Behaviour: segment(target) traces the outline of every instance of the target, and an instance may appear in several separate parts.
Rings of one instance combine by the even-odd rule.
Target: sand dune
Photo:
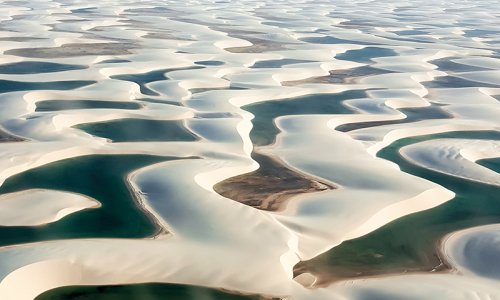
[[[66,216],[88,208],[98,208],[101,204],[97,201],[81,195],[58,191],[44,190],[28,190],[15,193],[5,194],[0,197],[0,204],[1,208],[0,223],[3,226],[32,226],[43,225],[48,223],[55,222]]]
[[[91,3],[76,1],[3,1],[0,6],[0,129],[20,140],[0,140],[0,184],[20,173],[61,160],[91,155],[142,154],[173,158],[130,172],[125,179],[138,201],[137,208],[146,210],[162,228],[158,235],[132,239],[112,237],[48,241],[0,246],[0,299],[12,300],[32,299],[48,289],[70,285],[95,285],[158,282],[191,284],[252,294],[293,299],[498,299],[498,272],[487,268],[498,252],[496,226],[465,230],[448,236],[441,249],[457,272],[448,274],[412,274],[338,282],[322,289],[313,288],[316,279],[306,273],[294,281],[293,268],[299,261],[313,258],[345,241],[360,237],[409,214],[433,208],[454,198],[454,192],[435,183],[401,171],[395,163],[377,157],[377,152],[404,139],[456,131],[471,132],[471,138],[424,140],[401,149],[404,158],[421,167],[460,178],[499,185],[498,173],[474,163],[481,159],[498,157],[498,140],[475,140],[472,132],[498,132],[500,90],[495,1],[443,3],[438,6],[424,2],[317,2],[305,0],[293,3],[270,1],[172,1],[168,2],[107,1]],[[287,169],[337,189],[294,195],[282,211],[264,211],[227,198],[213,191],[217,183],[259,169],[258,163],[252,159],[254,136],[273,133],[254,131],[260,121],[276,127],[275,143],[257,148],[258,152],[279,159]],[[6,232],[16,226],[40,226],[99,208],[106,201],[64,191],[29,189],[0,196],[0,224]],[[285,104],[330,94],[332,103],[341,92],[364,91],[344,101],[337,113],[323,102],[298,108]],[[174,130],[127,126],[127,120],[174,122],[194,136],[189,140],[175,140]],[[117,131],[119,142],[97,130],[89,134],[81,126],[98,123],[105,127],[118,120],[125,123]],[[277,117],[264,110],[249,113],[245,106],[272,103],[281,114]],[[161,137],[141,140],[151,130]]]
[[[496,185],[500,184],[500,174],[494,171],[475,163],[478,159],[496,158],[500,156],[500,145],[498,141],[488,140],[482,140],[443,139],[439,140],[435,140],[414,144],[401,149],[402,155],[408,160],[426,168],[439,171],[448,174],[460,177]]]

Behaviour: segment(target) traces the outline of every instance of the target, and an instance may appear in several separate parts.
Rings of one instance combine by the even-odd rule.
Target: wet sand
[[[341,70],[335,70],[329,71],[330,75],[317,77],[307,78],[307,79],[292,81],[283,81],[281,84],[284,86],[294,86],[304,84],[318,83],[339,84],[351,84],[358,83],[360,79],[370,76],[391,73],[391,71],[387,71],[366,66],[356,68]]]
[[[443,273],[452,271],[451,261],[447,261],[442,249],[445,235],[467,228],[499,222],[498,187],[493,185],[456,178],[452,176],[432,171],[410,163],[398,154],[400,148],[420,141],[436,139],[445,137],[482,139],[486,140],[498,138],[498,132],[455,132],[409,138],[396,142],[379,153],[379,157],[390,160],[398,164],[403,171],[437,183],[455,192],[456,196],[453,200],[433,209],[419,212],[394,221],[364,236],[351,240],[347,240],[324,253],[308,261],[302,261],[294,266],[294,277],[304,273],[309,273],[316,277],[316,286],[325,286],[337,281],[393,275],[397,275],[413,273]],[[498,163],[493,163],[488,167],[493,170],[498,170]],[[476,191],[483,191],[479,195]]]
[[[311,193],[334,189],[335,187],[327,183],[321,182],[287,168],[283,163],[273,158],[254,152],[252,156],[260,165],[259,169],[255,171],[230,178],[219,183],[214,186],[214,190],[223,196],[256,208],[269,211],[276,211],[283,210],[286,206],[288,200],[294,196],[307,193]]]
[[[287,50],[286,45],[283,43],[273,42],[268,40],[252,38],[249,38],[245,36],[239,37],[237,37],[246,40],[252,43],[254,45],[239,47],[233,47],[225,48],[226,51],[233,53],[261,53],[270,51],[274,51]]]
[[[33,58],[60,58],[93,55],[121,55],[132,54],[131,50],[136,48],[139,46],[129,43],[91,43],[87,44],[81,43],[76,43],[72,44],[66,44],[59,47],[22,48],[7,50],[4,54]]]
[[[452,268],[448,262],[442,258],[440,253],[441,243],[435,244],[435,252],[432,258],[423,265],[408,263],[395,262],[391,263],[383,262],[384,257],[380,254],[370,253],[364,253],[365,258],[371,260],[381,260],[380,265],[376,266],[371,264],[363,265],[355,261],[352,262],[344,261],[338,264],[326,261],[323,262],[323,266],[319,267],[318,262],[302,261],[295,265],[293,270],[294,274],[294,278],[302,274],[310,274],[315,277],[315,281],[312,287],[316,288],[329,286],[333,283],[349,280],[373,278],[405,274],[430,273],[448,273],[452,271]]]

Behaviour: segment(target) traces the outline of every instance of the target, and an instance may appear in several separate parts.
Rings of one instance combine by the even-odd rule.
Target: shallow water
[[[116,79],[121,80],[134,82],[140,86],[140,90],[142,94],[150,96],[159,96],[158,93],[146,87],[146,83],[151,83],[157,81],[166,80],[168,79],[165,74],[169,69],[163,69],[161,70],[156,70],[149,72],[140,74],[136,74],[120,75],[111,76],[112,79]]]
[[[114,142],[154,141],[194,141],[197,139],[195,135],[190,132],[183,126],[182,121],[168,121],[140,119],[120,119],[104,122],[88,123],[75,126],[74,127],[96,136],[107,138]]]
[[[56,189],[84,194],[99,200],[104,206],[75,212],[54,223],[41,226],[0,227],[0,249],[1,275],[7,276],[34,261],[59,260],[82,263],[104,277],[95,282],[164,281],[192,283],[299,300],[312,299],[433,299],[432,287],[417,288],[432,297],[420,297],[403,290],[404,297],[393,296],[403,289],[385,276],[381,281],[389,283],[380,292],[367,288],[367,280],[350,280],[348,285],[316,289],[301,288],[284,270],[290,270],[294,261],[282,254],[294,256],[297,244],[306,253],[320,253],[348,234],[352,219],[362,222],[371,216],[353,201],[373,200],[373,207],[385,208],[382,199],[360,199],[356,189],[342,204],[347,218],[329,218],[336,208],[333,189],[316,198],[318,210],[275,212],[272,201],[302,201],[303,197],[282,198],[337,187],[351,194],[350,186],[369,187],[388,196],[399,190],[398,201],[414,194],[388,183],[402,174],[388,172],[387,179],[367,183],[358,170],[378,165],[364,150],[383,138],[384,129],[376,126],[393,124],[409,133],[429,127],[497,128],[494,89],[499,68],[498,31],[493,0],[427,5],[394,1],[307,1],[293,4],[280,1],[180,1],[137,3],[50,1],[4,1],[0,8],[0,44],[3,54],[0,67],[0,165],[9,166],[0,171],[8,179],[0,188],[0,194],[36,188]],[[378,154],[398,164],[405,171],[436,182],[457,193],[457,198],[431,210],[404,216],[360,238],[350,240],[297,267],[296,274],[307,270],[320,275],[324,284],[336,279],[419,271],[432,282],[431,271],[446,270],[435,248],[444,234],[470,226],[500,222],[499,187],[452,177],[415,166],[401,158],[397,151],[406,144],[439,137],[498,138],[499,132],[458,133],[401,139]],[[49,299],[253,299],[199,287],[164,284],[137,284],[126,286],[69,287],[48,292]],[[148,213],[142,210],[126,182],[126,175],[145,166],[177,158],[140,155],[93,155],[61,160],[9,177],[16,167],[23,169],[59,158],[59,150],[70,149],[98,152],[160,150],[164,147],[195,154],[200,160],[168,163],[135,178],[139,187],[168,225],[161,228]],[[151,260],[141,255],[156,249],[117,249],[119,244],[102,238],[149,238],[168,229],[168,237],[148,241],[151,247],[178,246],[184,253],[165,252]],[[475,277],[463,274],[438,287],[444,289],[442,300],[459,300],[448,295],[456,290],[459,281],[475,282]],[[372,121],[340,125],[336,132],[324,126],[328,119],[336,123],[360,111]],[[389,100],[417,108],[397,109],[408,116],[403,120],[382,121],[393,111],[382,102]],[[276,118],[296,115],[281,123],[286,129],[284,148],[271,147],[279,131]],[[215,194],[212,184],[231,175],[227,195],[241,204]],[[5,293],[19,289],[0,278],[0,300],[23,300]],[[95,247],[81,248],[59,239],[94,238]],[[399,182],[419,191],[432,187],[408,176]],[[465,298],[492,294],[491,299],[500,295],[474,287],[463,293]],[[255,116],[250,134],[249,115],[232,103],[250,103],[267,99],[282,98],[243,106]],[[365,160],[352,159],[346,150],[355,145]],[[477,162],[499,172],[499,159]],[[34,292],[35,284],[26,281],[22,291]],[[345,155],[345,160],[332,159],[331,150]],[[398,275],[401,284],[416,284],[413,280]],[[175,264],[157,265],[152,261],[158,258]],[[121,254],[128,263],[112,265]],[[247,143],[249,136],[257,150],[252,153]],[[385,176],[392,164],[374,174]],[[321,179],[334,174],[331,185]],[[360,134],[341,133],[368,128]],[[252,170],[251,157],[261,168]],[[78,139],[75,135],[74,121],[78,121]],[[461,64],[468,61],[488,68]],[[263,155],[277,155],[277,162]],[[202,133],[204,140],[188,130]],[[45,241],[52,243],[20,244]]]
[[[112,79],[116,79],[121,80],[134,82],[140,86],[140,90],[142,94],[150,96],[159,96],[159,94],[146,86],[149,82],[150,83],[163,80],[167,80],[169,79],[166,73],[181,70],[197,69],[203,67],[193,67],[189,68],[180,68],[164,69],[156,70],[144,73],[137,74],[133,74],[119,75],[111,76]]]
[[[226,63],[222,61],[211,60],[207,60],[209,61],[197,61],[194,63],[199,65],[206,66],[218,66],[223,65]]]
[[[434,78],[432,81],[421,82],[427,88],[448,88],[471,87],[486,87],[499,88],[500,84],[491,84],[475,81],[473,81],[458,77],[454,76],[442,76]]]
[[[0,74],[27,74],[48,73],[59,72],[73,70],[79,70],[88,68],[88,66],[80,65],[74,65],[54,63],[46,62],[41,62],[31,61],[29,62],[22,62],[12,63],[0,65]]]
[[[442,138],[460,138],[500,140],[500,132],[453,132],[403,139],[395,142],[379,152],[378,156],[392,161],[398,164],[402,171],[421,177],[439,184],[456,193],[455,198],[435,208],[400,218],[362,237],[344,242],[340,245],[309,261],[300,263],[296,268],[301,271],[306,270],[319,275],[326,281],[337,278],[346,278],[391,273],[400,273],[416,271],[430,271],[434,269],[443,269],[437,249],[441,240],[445,235],[458,230],[475,226],[500,222],[500,187],[467,180],[443,174],[413,165],[402,158],[398,153],[399,149],[407,145],[427,140]],[[481,161],[482,164],[496,171],[500,171],[500,159]]]
[[[102,203],[102,207],[95,209],[90,209],[67,216],[59,221],[42,226],[28,227],[0,227],[0,245],[6,245],[60,239],[77,238],[106,237],[139,238],[149,237],[159,231],[159,227],[152,222],[150,215],[140,208],[126,181],[126,175],[130,172],[146,166],[164,161],[172,160],[177,158],[140,155],[93,155],[67,159],[41,166],[8,178],[0,188],[0,194],[32,189],[54,189],[83,194],[93,198]]]
[[[433,105],[432,106],[419,108],[403,108],[397,110],[407,116],[403,119],[399,120],[377,121],[369,122],[362,122],[346,124],[341,125],[335,128],[336,130],[344,132],[348,132],[353,130],[372,127],[393,124],[398,124],[409,123],[423,120],[436,119],[443,119],[443,120],[452,118],[453,117],[439,106]]]
[[[171,300],[242,300],[261,299],[260,297],[254,296],[237,295],[212,289],[187,285],[167,284],[151,283],[149,284],[121,285],[122,286],[73,286],[54,289],[46,292],[36,298],[36,300],[67,300],[71,299],[86,300],[142,300],[162,300],[166,299]]]
[[[358,91],[354,90],[336,94],[320,94],[304,96],[288,99],[268,101],[244,106],[241,108],[250,112],[256,116],[252,121],[253,127],[250,136],[254,144],[260,146],[271,144],[274,142],[275,138],[279,131],[274,124],[274,119],[278,117],[288,115],[311,114],[346,114],[354,112],[341,103],[345,100],[362,98],[366,95],[364,91]]]
[[[255,69],[262,68],[279,68],[286,65],[293,64],[304,63],[315,62],[311,60],[306,60],[286,59],[280,59],[278,60],[272,60],[258,61],[253,65],[250,67]]]
[[[124,59],[108,59],[110,60],[105,60],[100,62],[100,64],[105,64],[105,63],[109,64],[120,63],[126,63],[131,61]]]
[[[133,102],[110,101],[94,100],[45,100],[43,101],[36,102],[36,110],[34,110],[38,112],[49,111],[56,111],[76,109],[134,109],[138,109],[142,108],[141,104]]]
[[[442,58],[444,59],[433,60],[429,62],[439,67],[438,68],[438,70],[446,72],[463,72],[478,71],[485,70],[487,69],[483,68],[462,64],[453,61],[453,58]],[[457,87],[459,86],[458,84]]]
[[[366,45],[370,45],[374,43],[369,43],[360,41],[348,40],[331,36],[325,36],[321,37],[317,37],[303,38],[299,40],[309,43],[316,44],[353,44]]]
[[[230,87],[214,88],[195,88],[189,89],[189,92],[193,94],[195,94],[209,91],[222,90],[245,90],[248,88],[233,86],[228,86]]]
[[[43,82],[27,82],[4,80],[0,80],[0,93],[14,92],[17,91],[40,90],[70,90],[90,85],[96,83],[95,81],[65,81]]]
[[[490,158],[492,159],[487,159],[479,160],[475,163],[479,163],[478,164],[488,168],[496,172],[500,172],[500,158]]]
[[[359,50],[351,50],[344,52],[346,53],[341,53],[335,56],[336,59],[343,60],[352,61],[360,63],[371,63],[373,58],[384,57],[396,56],[397,54],[395,51],[390,49],[377,47],[366,47]]]
[[[42,58],[50,59],[66,57],[76,57],[96,55],[121,55],[130,54],[132,49],[137,48],[137,45],[130,43],[126,43],[122,42],[118,43],[113,42],[111,43],[99,43],[91,44],[87,43],[73,44],[65,44],[59,47],[49,47],[27,48],[18,48],[5,51],[4,54],[13,55],[30,58]],[[54,26],[54,31],[66,32],[68,30],[57,30],[57,22]]]

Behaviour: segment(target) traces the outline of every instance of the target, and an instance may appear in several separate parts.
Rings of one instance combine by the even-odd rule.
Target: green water
[[[482,71],[487,69],[479,67],[468,65],[457,63],[452,60],[455,59],[459,59],[460,57],[451,58],[449,57],[445,57],[447,58],[443,58],[429,61],[429,63],[430,63],[437,66],[439,71],[450,72],[458,72],[456,73],[465,72]],[[459,86],[454,86],[457,87],[461,87]]]
[[[209,66],[220,66],[225,64],[225,62],[221,61],[212,60],[209,60],[205,61],[197,61],[194,63],[198,65]]]
[[[258,61],[253,65],[249,68],[279,68],[285,65],[293,64],[306,63],[315,62],[312,60],[307,60],[287,59],[278,59],[276,60],[270,60]]]
[[[74,14],[85,13],[83,14],[90,13],[96,12],[97,8],[95,7],[87,7],[89,8],[74,9],[70,11]]]
[[[154,141],[194,141],[197,139],[195,135],[190,132],[183,126],[181,121],[167,121],[138,119],[121,119],[105,122],[88,123],[75,126],[75,127],[93,135],[110,139],[114,142]]]
[[[425,35],[429,34],[429,32],[420,30],[402,30],[398,31],[394,31],[393,33],[394,33],[401,36],[402,35]]]
[[[48,73],[65,71],[72,70],[76,70],[85,69],[89,67],[84,65],[79,65],[63,64],[46,62],[28,61],[19,62],[0,65],[0,74],[27,74]]]
[[[95,81],[65,81],[43,82],[27,82],[4,80],[0,80],[0,93],[13,92],[17,91],[38,90],[69,90],[78,88],[90,85],[96,83]]]
[[[178,106],[182,106],[182,104],[181,102],[177,102],[168,100],[157,99],[147,98],[140,98],[142,99],[137,99],[137,100],[148,103],[161,104]]]
[[[103,64],[107,63],[105,64],[121,63],[125,63],[130,62],[130,60],[122,59],[111,59],[107,60],[104,60],[98,63],[101,64]]]
[[[200,300],[242,300],[261,299],[256,296],[248,296],[231,294],[213,289],[186,285],[150,283],[148,284],[122,285],[108,286],[72,286],[59,288],[48,291],[35,298],[35,300],[106,300]]]
[[[353,44],[366,45],[375,44],[373,43],[369,43],[361,41],[356,40],[356,41],[352,40],[348,40],[331,36],[324,36],[320,37],[310,37],[298,39],[304,42],[315,44]]]
[[[169,69],[162,69],[160,70],[155,70],[150,72],[138,74],[128,74],[111,76],[112,79],[116,79],[121,80],[134,82],[140,86],[140,90],[142,94],[152,96],[158,96],[159,94],[152,90],[146,87],[146,84],[149,83],[169,79],[164,75]]]
[[[295,98],[280,100],[267,101],[243,106],[242,109],[250,112],[256,116],[252,121],[253,126],[250,137],[255,145],[267,145],[273,143],[276,136],[279,132],[278,128],[274,125],[274,119],[278,117],[287,115],[326,114],[346,114],[354,112],[342,104],[343,100],[361,98],[366,96],[364,91],[355,90],[336,94],[319,94],[303,96]]]
[[[481,165],[490,169],[498,173],[499,171],[500,173],[500,158],[494,158],[490,159],[485,159],[476,161],[477,164]]]
[[[106,108],[113,109],[139,109],[143,106],[136,102],[113,101],[91,100],[45,100],[43,101],[36,102],[36,111],[56,111],[76,109],[102,109]]]
[[[471,29],[467,30],[464,30],[464,37],[477,37],[486,38],[498,36],[499,32],[498,30],[493,30],[475,29]]]
[[[149,215],[139,208],[126,183],[125,177],[131,171],[160,162],[175,159],[170,157],[160,157],[141,155],[92,155],[62,160],[33,169],[8,178],[0,188],[0,194],[38,188],[55,189],[83,194],[93,198],[102,203],[102,207],[83,211],[70,215],[54,223],[35,227],[0,227],[0,246],[57,239],[78,238],[102,238],[106,237],[125,238],[141,238],[150,236],[156,233],[159,229],[151,220]]]
[[[377,47],[367,47],[357,50],[351,50],[336,55],[335,58],[340,60],[344,60],[357,62],[362,63],[371,63],[373,58],[381,57],[396,56],[397,54],[396,52],[390,49]]]
[[[444,235],[458,230],[481,225],[500,222],[500,187],[466,180],[446,175],[413,165],[404,160],[397,152],[401,147],[422,141],[440,138],[456,138],[489,139],[500,140],[500,132],[486,132],[454,132],[403,139],[398,141],[379,152],[378,156],[392,161],[398,164],[403,171],[435,182],[456,193],[456,198],[435,208],[406,216],[392,222],[363,237],[347,241],[325,253],[309,261],[300,263],[297,268],[305,268],[315,273],[348,277],[386,273],[397,273],[415,270],[430,270],[439,265],[440,261],[436,248]],[[480,161],[480,163],[498,172],[500,171],[500,159]]]
[[[449,75],[447,76],[442,76],[436,77],[430,81],[420,82],[427,88],[447,88],[468,87],[489,87],[496,88],[500,87],[500,84],[493,84],[475,81],[469,80],[454,76]]]
[[[418,121],[422,120],[439,119],[448,119],[452,116],[449,114],[439,106],[432,105],[427,107],[411,108],[402,108],[397,110],[406,115],[405,119],[398,120],[376,121],[364,122],[350,123],[338,126],[339,127],[334,128],[339,131],[346,132],[353,130],[384,125],[394,124],[409,123]]]
[[[196,67],[185,68],[167,69],[163,69],[151,71],[146,73],[134,74],[128,74],[111,76],[112,79],[116,79],[121,80],[134,82],[140,86],[140,90],[142,94],[150,96],[159,96],[158,93],[146,87],[146,84],[154,82],[163,80],[167,80],[169,78],[165,74],[168,72],[178,71],[179,70],[183,70],[198,69],[203,67],[195,66]]]
[[[212,88],[190,88],[189,91],[193,94],[200,93],[208,91],[221,90],[245,90],[248,88],[233,86],[228,86],[230,87]]]

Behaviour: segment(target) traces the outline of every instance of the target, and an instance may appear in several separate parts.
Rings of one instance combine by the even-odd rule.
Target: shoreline
[[[154,210],[148,207],[146,203],[147,200],[142,197],[137,187],[133,184],[132,177],[134,176],[134,172],[139,170],[134,171],[130,172],[123,177],[123,179],[132,199],[136,202],[136,205],[139,211],[143,212],[146,217],[150,219],[150,220],[157,228],[157,232],[153,234],[150,238],[155,239],[163,235],[168,235],[172,233],[166,228],[165,224],[161,221],[159,216],[155,215]]]
[[[444,248],[449,246],[447,243],[450,236],[454,236],[464,231],[468,232],[468,229],[472,231],[476,228],[482,228],[485,226],[495,226],[480,224],[477,225],[472,225],[475,227],[467,227],[471,224],[465,224],[456,229],[452,229],[452,231],[445,232],[439,235],[440,236],[436,241],[432,251],[433,251],[431,256],[435,258],[439,264],[426,264],[416,268],[408,268],[408,270],[396,271],[387,271],[374,268],[373,270],[379,274],[375,275],[351,274],[345,277],[336,275],[334,271],[334,267],[331,267],[332,273],[329,274],[328,271],[319,272],[315,282],[319,282],[318,286],[324,287],[323,286],[349,280],[376,278],[387,276],[399,276],[407,274],[415,274],[424,272],[424,274],[435,273],[452,273],[457,270],[452,262],[444,249]],[[295,266],[295,276],[298,276],[303,273],[307,273],[307,262],[302,261]],[[437,134],[432,134],[428,136],[438,136],[435,138],[442,138],[441,135],[459,135],[464,133],[459,131],[448,133],[444,132]],[[455,176],[449,174],[445,174],[427,168],[423,169],[442,175],[439,176],[448,176],[446,177],[454,181]],[[410,138],[416,140],[412,143],[407,145],[414,145],[419,143],[422,137],[416,136]],[[487,183],[467,180],[471,184],[477,184],[488,185]],[[341,267],[337,268],[343,271],[349,271],[349,268]],[[445,187],[449,186],[434,179],[434,181]],[[474,136],[475,140],[485,139],[485,137]],[[456,197],[460,198],[464,197],[461,193],[457,193]],[[412,162],[406,161],[406,165],[413,166]],[[486,154],[489,152],[484,152],[484,157],[490,157]],[[401,169],[404,171],[413,174],[404,168]],[[314,269],[314,265],[308,269]],[[476,157],[476,159],[481,159],[481,157]],[[399,224],[399,226],[404,226],[404,224]],[[335,255],[333,259],[338,259]],[[465,132],[469,134],[474,132]],[[426,251],[426,253],[431,253],[431,252]],[[424,176],[423,178],[428,178]]]
[[[150,238],[155,239],[163,235],[174,235],[168,224],[154,209],[148,202],[146,198],[142,197],[143,194],[141,193],[139,188],[132,179],[140,173],[148,169],[150,169],[170,161],[182,160],[197,159],[201,158],[194,156],[189,157],[179,157],[175,160],[167,160],[148,165],[130,172],[124,177],[125,183],[134,200],[136,200],[137,207],[155,224],[158,225],[158,232]],[[164,157],[168,158],[171,156],[166,156]]]
[[[95,199],[84,194],[75,192],[55,189],[37,188],[28,189],[0,194],[0,226],[11,227],[27,226],[36,227],[41,227],[58,221],[72,214],[91,209],[97,209],[102,207],[102,203]],[[17,215],[14,221],[12,215],[20,210],[24,211],[22,215]],[[3,214],[7,212],[11,211],[10,217]],[[57,203],[62,198],[64,198],[64,203]],[[44,203],[43,207],[40,207],[40,203]],[[38,208],[35,214],[34,208]],[[48,211],[40,211],[43,208]],[[35,198],[36,202],[31,199]],[[14,207],[16,211],[12,211]]]
[[[308,288],[323,288],[339,284],[339,285],[348,284],[354,280],[362,280],[382,278],[397,276],[424,274],[452,274],[456,270],[448,260],[444,249],[447,238],[447,236],[455,234],[456,232],[444,236],[434,247],[435,251],[435,257],[439,260],[439,265],[431,265],[411,268],[385,267],[384,269],[376,270],[370,267],[366,267],[366,271],[370,270],[373,272],[361,273],[359,271],[355,274],[349,275],[345,273],[355,269],[343,268],[338,268],[344,272],[344,274],[331,274],[308,272],[307,267],[305,266],[299,266],[307,261],[302,261],[294,266],[294,279],[304,274],[309,274],[314,277],[314,283]]]
[[[231,177],[215,184],[213,188],[219,195],[249,206],[266,211],[281,212],[285,211],[292,198],[296,198],[306,194],[326,191],[336,189],[337,187],[292,168],[281,160],[275,155],[265,154],[256,148],[252,154],[252,158],[260,165],[258,169],[254,171]]]
[[[455,130],[498,130],[500,89],[493,88],[500,77],[500,61],[497,56],[495,14],[488,3],[457,3],[426,7],[413,3],[354,2],[350,3],[219,1],[152,3],[46,3],[16,1],[3,3],[0,19],[1,63],[6,65],[0,102],[1,192],[6,193],[37,188],[72,191],[102,201],[102,208],[76,213],[56,223],[38,227],[3,227],[0,236],[0,274],[0,299],[5,300],[32,300],[44,290],[70,285],[123,285],[152,282],[185,284],[281,299],[305,300],[418,299],[462,300],[476,295],[500,299],[499,282],[481,282],[483,275],[457,271],[464,257],[466,271],[497,265],[500,260],[482,253],[492,242],[465,250],[461,247],[475,238],[490,238],[488,232],[463,238],[457,230],[500,220],[499,190],[485,185],[471,185],[460,179],[441,180],[429,167],[414,171],[398,151],[403,138]],[[74,207],[71,197],[44,194],[10,199],[24,201],[7,206],[5,221],[23,214],[39,218],[55,216],[59,207]],[[94,134],[77,128],[94,123],[104,123],[111,135]],[[131,297],[148,298],[148,287],[127,287]],[[177,140],[177,127],[182,127],[197,137]],[[77,297],[91,297],[107,291],[90,288]],[[473,149],[462,154],[468,161],[482,155]],[[56,63],[67,71],[46,72]],[[444,234],[461,237],[455,245]],[[438,158],[433,166],[452,165]],[[182,126],[161,126],[171,120]],[[445,255],[446,246],[451,248],[452,259]]]

